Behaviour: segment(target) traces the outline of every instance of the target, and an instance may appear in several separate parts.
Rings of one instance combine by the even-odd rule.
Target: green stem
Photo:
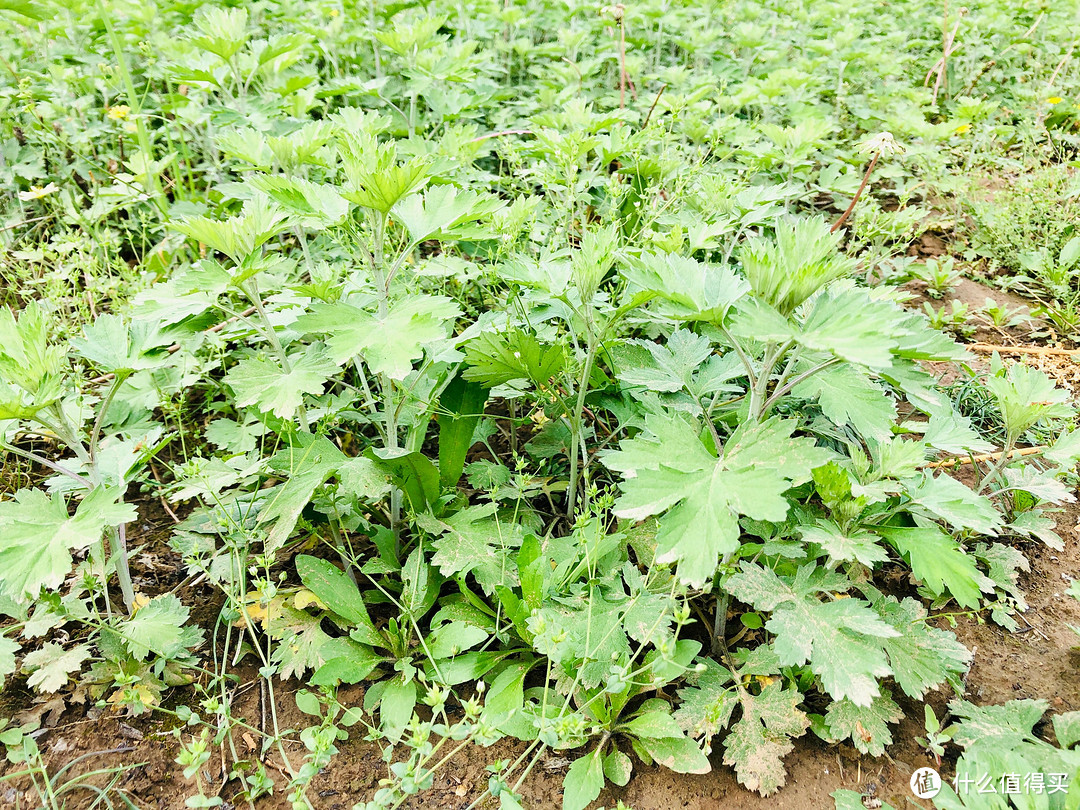
[[[144,166],[151,190],[154,203],[162,214],[167,214],[167,207],[158,174],[150,169],[153,153],[144,117],[141,113],[141,103],[138,96],[121,42],[112,24],[110,12],[106,10],[104,3],[99,3],[100,17],[110,39],[119,71],[125,87],[129,107],[136,124],[139,143],[145,162]]]
[[[579,445],[571,451],[567,505],[567,520],[572,523],[576,507],[578,486],[578,472],[579,448],[583,475],[588,469],[588,450],[583,428],[582,419],[585,398],[587,394],[597,348],[595,338],[590,328],[586,352],[586,357],[579,386],[574,412],[572,416],[573,442]]]

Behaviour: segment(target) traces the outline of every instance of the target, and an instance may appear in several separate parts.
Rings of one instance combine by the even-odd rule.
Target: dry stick
[[[932,99],[932,104],[936,105],[938,96],[943,82],[947,80],[947,59],[951,55],[961,20],[958,20],[950,34],[946,33],[944,18],[943,21],[943,56],[928,72],[924,81],[924,86],[928,85],[930,77],[937,74]],[[961,9],[961,17],[966,13],[966,9]]]
[[[861,196],[868,182],[872,172],[881,154],[879,149],[874,155],[868,166],[861,183],[856,193],[848,207],[834,225],[830,228],[830,233],[835,233],[843,224],[851,214],[854,208]]]
[[[641,129],[643,130],[647,128],[648,124],[660,98],[666,89],[667,84],[663,84],[655,98],[642,125]]]
[[[212,334],[220,331],[230,324],[242,318],[248,317],[258,310],[254,307],[250,307],[237,316],[234,316],[213,326],[203,330],[202,334]],[[91,384],[99,384],[111,381],[116,376],[112,372],[95,378],[90,381]],[[171,354],[179,350],[181,346],[178,342],[167,347],[166,351]]]
[[[974,343],[964,347],[977,352],[988,353],[1009,353],[1048,356],[1063,356],[1076,357],[1080,356],[1080,349],[1064,349],[1045,347],[1023,346],[1004,346],[982,343]]]
[[[961,466],[976,462],[999,461],[1004,454],[1004,450],[991,453],[962,457],[954,457],[921,465],[924,468],[941,468]],[[1009,452],[1009,459],[1038,454],[1050,448],[1048,444],[1039,446],[1017,449]]]

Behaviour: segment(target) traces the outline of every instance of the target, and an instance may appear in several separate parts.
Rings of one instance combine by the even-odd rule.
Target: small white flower
[[[54,183],[50,182],[49,184],[43,187],[37,186],[33,186],[27,191],[22,191],[18,193],[20,200],[25,201],[29,201],[42,198],[58,191],[59,187]]]
[[[859,146],[859,152],[866,154],[880,153],[887,156],[897,154],[901,154],[905,151],[903,146],[897,142],[892,134],[888,132],[881,132],[864,141]]]

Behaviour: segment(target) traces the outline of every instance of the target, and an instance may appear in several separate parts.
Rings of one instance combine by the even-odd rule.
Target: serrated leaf
[[[849,425],[863,437],[881,440],[889,438],[892,434],[891,428],[896,418],[896,405],[885,391],[856,366],[846,364],[823,369],[792,388],[792,394],[798,397],[817,401],[826,417],[838,425]]]
[[[913,598],[906,598],[901,602],[891,597],[875,598],[873,604],[880,617],[898,630],[898,635],[882,640],[895,681],[906,694],[915,699],[922,699],[926,692],[947,680],[959,689],[960,678],[967,670],[973,655],[951,632],[933,627],[925,621],[927,614],[925,608]]]
[[[850,738],[857,750],[861,753],[876,757],[883,754],[886,746],[891,744],[893,740],[888,725],[899,721],[903,716],[903,712],[887,691],[883,691],[869,706],[858,706],[849,700],[838,701],[831,704],[825,718],[825,722],[833,739],[839,741]]]
[[[809,662],[811,670],[821,678],[822,686],[836,700],[848,698],[857,705],[866,706],[880,693],[877,679],[892,674],[882,647],[882,640],[899,635],[898,631],[880,619],[876,612],[863,600],[849,597],[820,599],[819,594],[847,589],[847,579],[834,573],[827,573],[811,564],[800,568],[790,583],[760,566],[742,562],[739,572],[728,578],[726,585],[733,595],[759,609],[774,611],[765,628],[776,635],[773,644],[782,665],[801,665]]]
[[[321,303],[313,305],[308,313],[297,319],[295,327],[306,332],[327,335],[326,345],[330,358],[334,363],[341,364],[357,356],[362,357],[374,374],[385,374],[396,380],[402,380],[412,372],[412,362],[422,357],[424,347],[446,337],[455,320],[462,313],[455,302],[443,296],[414,294],[392,304],[384,318],[346,302]]]
[[[878,531],[887,540],[907,559],[915,576],[937,595],[942,595],[948,591],[962,607],[977,608],[981,602],[982,587],[985,578],[978,569],[975,562],[953,538],[935,526],[925,527],[881,527]]]
[[[71,570],[72,562],[71,550],[87,548],[100,540],[106,529],[136,519],[137,513],[133,506],[117,502],[118,492],[100,487],[91,492],[78,506],[73,516],[69,516],[67,505],[62,496],[51,497],[40,490],[20,489],[13,499],[0,503],[0,582],[5,593],[17,601],[37,598],[42,589],[54,589],[60,586]]]
[[[651,414],[645,420],[646,430],[636,438],[620,441],[620,449],[603,457],[604,465],[623,474],[622,493],[615,506],[615,515],[638,520],[663,513],[657,537],[657,562],[678,562],[680,579],[697,588],[711,577],[721,556],[735,551],[739,544],[739,516],[778,522],[785,520],[790,504],[783,494],[794,485],[809,479],[811,469],[827,460],[827,455],[806,438],[790,438],[797,423],[773,418],[759,425],[748,423],[739,427],[726,443],[719,459],[708,451],[698,436],[700,428],[678,416]]]
[[[202,641],[202,633],[198,628],[185,626],[191,611],[173,594],[162,594],[139,608],[133,617],[121,624],[120,634],[126,647],[134,658],[143,661],[150,653],[171,660]]]
[[[710,657],[700,661],[705,667],[704,672],[692,674],[689,680],[692,685],[678,689],[679,704],[674,717],[680,728],[695,737],[704,737],[707,742],[727,726],[734,710],[739,703],[730,672]]]
[[[1003,519],[989,498],[982,497],[956,479],[946,474],[933,475],[930,471],[925,471],[921,480],[913,487],[909,487],[908,493],[918,508],[914,510],[944,520],[957,531],[972,529],[982,534],[995,536],[1003,523]]]
[[[694,373],[713,353],[712,345],[708,339],[681,328],[672,333],[664,345],[652,341],[634,340],[627,343],[645,348],[651,357],[652,363],[629,367],[620,371],[617,378],[625,384],[643,386],[649,390],[661,392],[674,392],[690,386]]]
[[[282,419],[291,420],[301,405],[305,393],[314,396],[322,394],[325,383],[338,369],[338,365],[328,357],[322,347],[313,344],[288,356],[289,370],[285,369],[279,360],[266,356],[249,357],[241,361],[226,374],[225,381],[234,391],[238,407],[254,405],[263,411],[272,413]]]
[[[126,373],[160,366],[163,358],[168,356],[167,345],[173,342],[166,336],[162,335],[157,325],[146,321],[136,320],[126,323],[118,316],[106,314],[100,316],[89,326],[85,328],[85,337],[71,340],[72,347],[83,357],[94,363],[103,370],[112,373]]]
[[[747,788],[767,797],[785,785],[786,775],[783,759],[793,748],[792,738],[801,736],[809,726],[809,719],[798,707],[802,700],[802,694],[794,687],[784,688],[779,680],[763,687],[760,695],[754,696],[742,689],[739,694],[742,707],[742,715],[724,741],[724,764],[734,767],[738,781]]]
[[[491,387],[507,384],[515,380],[528,380],[538,387],[546,387],[551,379],[563,370],[565,363],[564,351],[558,346],[544,346],[533,336],[516,329],[503,333],[486,332],[465,345],[465,353],[468,366],[463,373],[464,378]]]
[[[90,647],[84,643],[65,651],[61,645],[51,642],[47,642],[38,649],[27,654],[22,663],[23,671],[31,673],[27,684],[41,692],[53,693],[64,687],[68,682],[72,673],[76,673],[80,671],[85,660],[90,657]]]
[[[993,449],[993,445],[981,438],[973,427],[969,418],[950,409],[933,413],[930,417],[923,435],[923,441],[932,448],[953,454],[984,453]]]
[[[436,550],[432,561],[444,576],[461,576],[471,572],[486,593],[491,594],[501,585],[517,584],[517,569],[509,553],[521,545],[525,532],[521,525],[499,515],[494,504],[467,507],[440,522],[446,531],[432,541]]]
[[[814,543],[821,546],[832,560],[841,562],[856,561],[869,568],[888,559],[888,553],[879,545],[877,536],[865,531],[856,529],[845,532],[833,521],[819,520],[812,526],[800,526],[799,530],[805,542]]]
[[[467,190],[461,190],[451,184],[430,187],[422,194],[414,194],[398,202],[391,211],[391,215],[405,226],[414,243],[433,238],[446,239],[461,235],[464,227],[505,207],[505,202],[493,196],[483,195]]]
[[[259,524],[272,524],[264,545],[266,552],[270,555],[283,546],[291,534],[303,510],[310,501],[316,489],[330,478],[340,466],[346,462],[346,457],[334,444],[324,437],[301,434],[297,444],[281,450],[270,459],[269,466],[272,471],[286,479],[284,483],[270,491],[267,502],[258,515]]]
[[[623,272],[631,287],[657,296],[655,307],[659,313],[683,321],[699,321],[722,322],[734,304],[745,297],[749,290],[748,283],[727,266],[706,264],[687,257],[671,254],[643,253],[640,257],[630,260]]]
[[[260,195],[245,203],[239,215],[221,221],[202,217],[195,217],[170,223],[170,227],[228,256],[238,265],[264,243],[289,228],[291,224],[286,213],[270,203],[266,197]]]
[[[18,642],[11,639],[4,635],[0,635],[0,689],[4,686],[7,676],[16,671],[16,654],[20,652],[21,648]]]

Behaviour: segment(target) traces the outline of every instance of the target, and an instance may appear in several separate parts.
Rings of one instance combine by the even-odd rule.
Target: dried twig
[[[982,343],[974,343],[964,347],[976,352],[987,353],[1003,353],[1048,356],[1062,356],[1075,357],[1080,356],[1080,349],[1064,349],[1047,347],[1025,346],[1006,346]]]
[[[647,128],[648,124],[660,98],[666,89],[667,84],[662,85],[649,109],[649,110],[641,128],[643,130]]]
[[[966,465],[976,462],[997,461],[1003,457],[1003,451],[990,453],[963,457],[958,456],[929,463],[921,466],[925,468],[948,468]],[[1009,453],[1009,459],[1038,454],[1050,448],[1048,444],[1027,448],[1015,449]]]

